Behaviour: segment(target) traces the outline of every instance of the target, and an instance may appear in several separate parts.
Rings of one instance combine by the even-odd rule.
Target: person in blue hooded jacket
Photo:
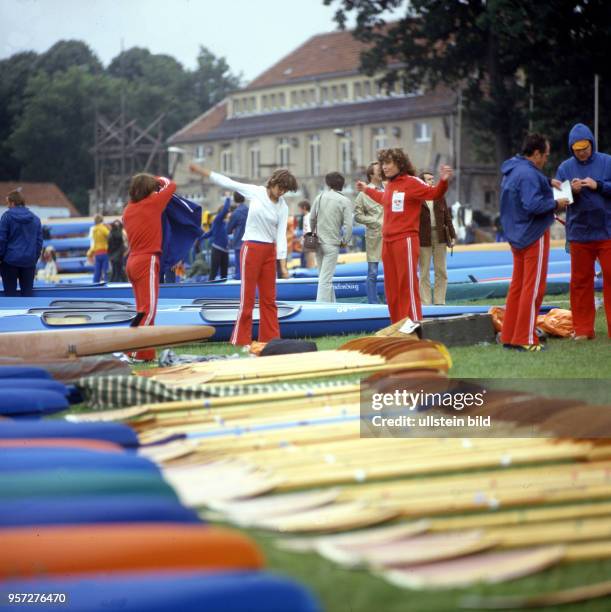
[[[33,286],[36,273],[36,264],[41,254],[43,243],[42,227],[40,219],[25,206],[25,201],[20,191],[16,190],[9,193],[6,199],[8,209],[0,219],[0,271],[4,287],[4,296],[9,297],[17,296],[17,283],[19,283],[20,292],[22,297],[29,297],[33,295]]]
[[[554,199],[550,180],[543,174],[542,170],[549,156],[550,146],[547,138],[537,133],[527,135],[522,146],[522,153],[504,162],[501,167],[502,174],[500,211],[501,223],[513,253],[513,274],[507,297],[501,339],[505,347],[522,351],[535,352],[543,350],[536,333],[536,320],[545,292],[550,243],[550,227],[554,221],[554,211],[565,208],[568,201],[562,199],[557,203]],[[559,186],[559,182],[553,181],[554,186]]]
[[[231,197],[226,197],[223,205],[218,211],[211,225],[210,230],[202,235],[200,240],[210,238],[211,246],[211,264],[209,278],[210,281],[214,280],[220,271],[220,279],[226,279],[228,275],[229,252],[228,243],[227,225],[225,220],[230,211]]]
[[[234,278],[239,280],[241,278],[240,263],[240,251],[243,243],[242,239],[245,231],[249,209],[245,199],[240,193],[234,191],[233,198],[237,206],[233,211],[227,224],[227,233],[233,235],[233,245],[235,257],[235,271]]]
[[[603,292],[607,321],[608,336],[611,337],[611,156],[596,151],[596,143],[591,131],[585,124],[577,123],[570,131],[568,140],[571,157],[560,164],[557,173],[557,180],[570,180],[574,202],[567,210],[567,238],[570,244],[571,269],[570,296],[575,341],[593,338],[595,333],[595,304],[594,295],[595,261],[599,260],[603,276]]]

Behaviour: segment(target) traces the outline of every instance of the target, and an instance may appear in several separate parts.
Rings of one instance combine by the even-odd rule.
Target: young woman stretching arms
[[[276,302],[276,259],[280,260],[283,274],[286,275],[287,242],[286,237],[288,214],[288,207],[283,197],[285,193],[297,190],[297,180],[287,169],[276,169],[264,186],[239,183],[223,175],[191,163],[191,171],[204,177],[222,188],[240,193],[250,202],[248,215],[240,255],[240,265],[242,280],[240,306],[235,326],[230,340],[232,344],[246,346],[252,342],[252,315],[255,303],[255,293],[258,288],[260,316],[258,340],[263,343],[280,336]]]

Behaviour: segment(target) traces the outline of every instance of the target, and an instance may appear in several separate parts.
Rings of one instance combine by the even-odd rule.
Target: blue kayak
[[[65,393],[47,389],[25,388],[6,387],[4,384],[1,388],[0,399],[0,415],[13,418],[25,417],[30,418],[37,417],[44,415],[57,413],[69,409],[69,403]]]
[[[473,276],[478,279],[501,278],[510,278],[513,270],[513,265],[510,252],[500,251],[492,251],[478,254],[480,258],[477,265],[450,265],[450,257],[448,257],[448,282],[462,282],[470,280]],[[352,277],[365,276],[367,272],[367,262],[358,262],[337,265],[335,273],[335,278],[347,276]],[[570,259],[563,249],[554,249],[554,257],[550,256],[548,273],[565,272],[570,272]],[[296,278],[318,278],[318,270],[314,268],[310,269],[298,268],[291,273]],[[379,264],[379,274],[383,276],[383,263]],[[503,259],[497,254],[509,254],[508,258]],[[487,255],[493,255],[489,260]],[[471,255],[473,253],[465,253]]]
[[[488,251],[481,251],[458,251],[447,255],[447,269],[487,268],[488,267],[513,265],[512,253],[510,250]],[[337,265],[335,276],[358,276],[367,274],[367,262],[364,261]],[[549,263],[570,261],[570,255],[562,248],[552,248],[550,252]],[[318,276],[318,270],[314,268],[297,268],[292,272],[292,276],[300,278]],[[379,272],[383,272],[383,266],[380,261]]]
[[[13,447],[9,448],[0,448],[0,473],[32,472],[58,469],[67,470],[75,469],[82,470],[107,471],[141,471],[159,474],[159,469],[152,461],[131,452],[104,452],[66,447],[50,447],[46,448],[24,447],[25,448]]]
[[[64,237],[72,237],[81,236],[87,234],[93,225],[93,220],[94,219],[76,222],[76,221],[71,222],[67,220],[60,220],[46,221],[43,225],[51,239],[56,239]]]
[[[186,508],[174,499],[163,496],[127,494],[123,495],[101,495],[63,498],[47,497],[39,497],[5,500],[0,504],[0,528],[41,525],[61,525],[94,523],[159,522],[202,523],[198,516],[193,510]]]
[[[83,256],[78,257],[57,257],[56,262],[59,274],[68,273],[92,272],[94,269],[94,265],[88,262],[87,258]],[[44,269],[46,263],[39,261],[37,268],[40,270]]]
[[[277,305],[281,336],[285,338],[304,338],[331,335],[373,333],[391,324],[387,305],[335,303],[305,303],[279,302]],[[89,302],[86,308],[80,308],[77,301],[71,303],[74,307],[51,306],[24,310],[15,309],[2,311],[0,318],[0,332],[40,331],[47,329],[74,329],[78,327],[97,327],[128,326],[136,316],[136,311],[130,303],[109,301]],[[229,339],[238,314],[239,304],[236,300],[216,301],[196,300],[190,303],[165,303],[159,305],[155,321],[157,325],[209,325],[216,329],[211,341],[224,341]],[[486,305],[423,306],[423,317],[428,318],[455,316],[470,313],[487,313],[490,307]],[[253,315],[253,338],[258,332],[259,310],[256,306]]]
[[[53,246],[57,253],[63,252],[86,251],[90,248],[90,237],[85,237],[59,238],[44,240],[43,243],[43,248],[49,246]]]
[[[80,284],[76,282],[57,285],[34,285],[34,297],[113,299],[132,299],[134,294],[130,283],[92,284]],[[168,283],[159,285],[159,299],[190,299],[203,298],[211,300],[216,299],[240,299],[241,283],[238,279],[224,281]],[[318,277],[315,278],[294,278],[277,280],[277,299],[295,301],[315,301],[318,285]],[[366,296],[366,276],[334,278],[333,283],[337,299],[348,299]],[[378,293],[383,295],[383,282],[380,276],[378,284]],[[0,298],[0,309],[4,306]],[[0,297],[4,296],[2,291]]]
[[[14,421],[10,420],[0,421],[0,440],[25,439],[68,438],[97,440],[115,443],[125,448],[134,448],[140,445],[136,432],[130,427],[121,423],[75,423],[57,419],[51,420],[27,421]]]
[[[60,577],[5,581],[3,585],[4,598],[0,604],[0,611],[14,612],[20,605],[10,604],[5,593],[53,593],[64,594],[66,603],[46,603],[27,607],[59,612],[71,611],[90,612],[115,609],[124,612],[166,612],[170,610],[185,612],[319,612],[321,608],[307,589],[290,579],[263,572],[210,572],[192,571],[186,572],[166,571],[162,572],[131,572],[109,573],[103,576]]]

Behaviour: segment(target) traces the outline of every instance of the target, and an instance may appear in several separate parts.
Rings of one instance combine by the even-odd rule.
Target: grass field
[[[559,566],[533,576],[497,585],[484,585],[462,590],[423,592],[399,589],[367,572],[344,570],[314,554],[297,554],[280,550],[272,544],[276,536],[257,531],[248,531],[261,546],[271,569],[291,576],[308,585],[317,595],[324,609],[330,612],[365,612],[446,611],[460,609],[460,599],[466,595],[535,594],[606,580],[611,574],[611,560],[589,562]],[[566,395],[566,386],[561,390],[554,380],[589,379],[588,388],[591,393],[591,401],[598,403],[611,403],[609,392],[611,375],[611,340],[607,338],[604,311],[598,310],[596,327],[597,339],[587,342],[553,339],[548,342],[548,348],[544,353],[530,354],[509,351],[496,344],[454,348],[449,351],[454,362],[449,376],[462,378],[527,379],[531,382],[531,389],[541,393]],[[209,343],[202,345],[182,347],[178,353],[213,353],[224,354],[236,352],[228,343]],[[600,611],[611,609],[611,600],[607,598],[586,603],[562,606],[561,610]],[[332,349],[357,336],[329,336],[316,340],[319,350]],[[548,297],[545,302],[568,308],[568,295]],[[503,300],[488,300],[484,303],[503,303]],[[508,385],[517,381],[507,381]]]

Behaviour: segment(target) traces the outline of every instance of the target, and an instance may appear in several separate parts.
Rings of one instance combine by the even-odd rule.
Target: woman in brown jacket
[[[451,214],[444,198],[433,201],[422,201],[420,220],[420,252],[419,256],[420,288],[421,301],[423,305],[431,305],[430,263],[433,258],[434,276],[433,304],[445,304],[447,285],[447,248],[454,246],[456,235]],[[419,177],[429,185],[434,185],[434,175],[428,172],[423,172]]]

